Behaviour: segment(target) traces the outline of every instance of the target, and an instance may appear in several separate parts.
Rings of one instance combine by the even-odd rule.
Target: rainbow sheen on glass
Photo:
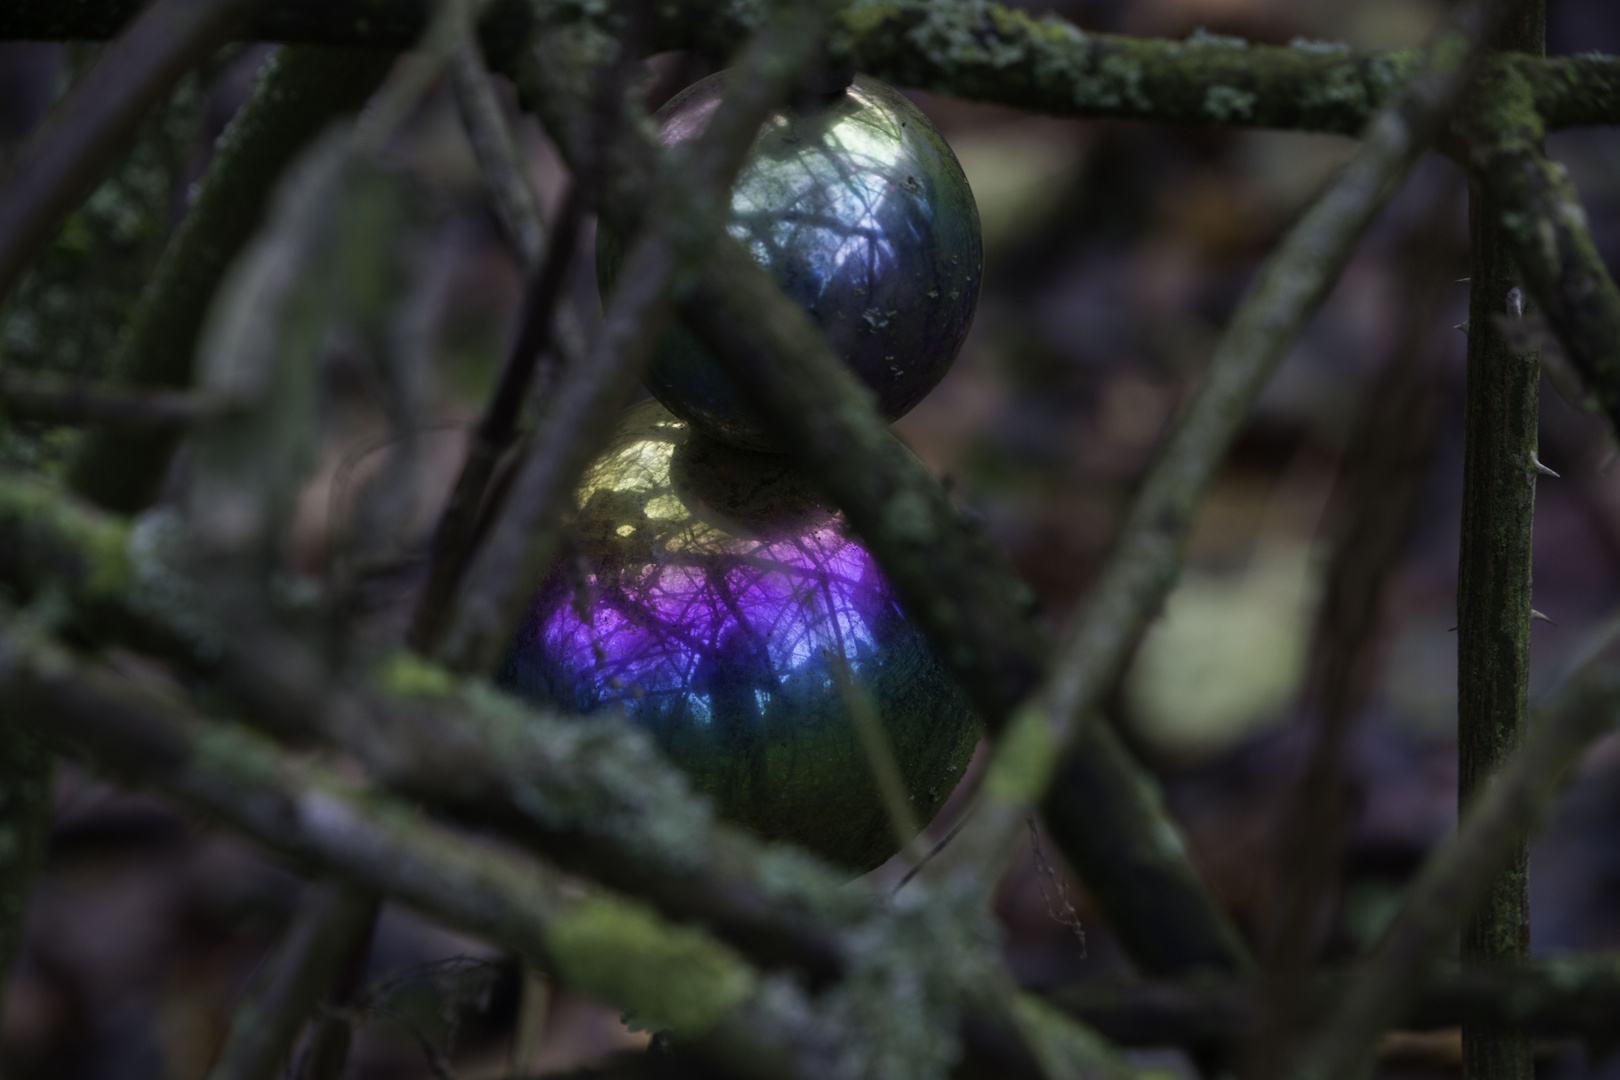
[[[896,90],[859,74],[851,85],[809,111],[783,110],[764,125],[734,186],[728,230],[808,313],[843,358],[875,392],[879,410],[890,421],[907,413],[944,377],[960,349],[973,319],[980,286],[982,247],[976,203],[955,155],[925,115]],[[679,325],[666,336],[644,382],[649,391],[676,415],[714,438],[757,450],[783,450],[704,347]],[[700,135],[724,93],[731,73],[723,71],[688,88],[660,109],[656,117],[665,145],[674,146]],[[598,279],[605,302],[622,254],[621,240],[604,230],[598,234]]]
[[[921,632],[902,614],[896,595],[867,551],[783,457],[734,449],[701,437],[655,401],[635,406],[581,484],[567,551],[539,593],[499,675],[502,684],[532,699],[585,714],[615,707],[652,733],[665,752],[716,800],[722,814],[770,839],[788,839],[854,869],[874,867],[898,848],[836,677],[840,663],[875,706],[920,822],[929,821],[962,775],[980,731],[965,698]]]

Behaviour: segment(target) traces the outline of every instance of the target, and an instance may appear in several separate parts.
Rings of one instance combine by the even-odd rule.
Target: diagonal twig
[[[1469,911],[1490,877],[1546,809],[1574,763],[1592,742],[1613,729],[1620,710],[1620,674],[1611,665],[1591,664],[1541,714],[1511,758],[1479,796],[1456,834],[1431,856],[1408,889],[1403,904],[1375,952],[1359,968],[1343,1000],[1309,1044],[1293,1076],[1299,1080],[1354,1080],[1378,1036],[1405,1013],[1449,944],[1463,914]],[[1620,625],[1614,622],[1604,633],[1603,641],[1612,641]]]
[[[1536,113],[1527,107],[1525,86],[1508,79],[1492,84],[1485,119],[1512,118],[1512,124],[1480,132],[1469,149],[1469,162],[1500,215],[1497,224],[1528,290],[1612,426],[1620,431],[1620,290],[1596,249],[1577,193],[1564,169],[1546,158],[1539,145],[1544,131]]]
[[[472,434],[464,461],[434,537],[427,577],[411,629],[411,644],[426,655],[431,652],[441,636],[474,535],[476,523],[491,478],[502,454],[510,447],[541,356],[555,332],[554,323],[561,315],[560,305],[586,207],[583,188],[575,182],[569,188],[542,265],[532,278],[524,300],[519,330],[484,415]]]
[[[1448,108],[1465,83],[1495,9],[1475,2],[1436,37],[1425,64],[1368,126],[1361,148],[1266,261],[1215,350],[1207,369],[1161,447],[1115,541],[1113,551],[1072,620],[1051,677],[998,746],[985,775],[985,802],[956,846],[957,862],[989,862],[1006,857],[1030,808],[1042,801],[1050,830],[1087,881],[1121,854],[1114,845],[1095,843],[1086,785],[1104,726],[1091,716],[1174,583],[1196,509],[1251,405],[1309,317],[1321,303],[1394,186],[1428,146]]]

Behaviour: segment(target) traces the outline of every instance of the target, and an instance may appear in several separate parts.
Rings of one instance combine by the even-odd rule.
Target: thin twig
[[[126,390],[120,387],[50,378],[8,374],[0,377],[0,410],[10,417],[54,424],[95,425],[122,430],[179,429],[233,411],[230,403],[187,392]]]
[[[274,1080],[290,1053],[299,1033],[340,974],[351,941],[363,930],[369,930],[377,907],[371,896],[326,881],[310,884],[279,947],[232,1018],[230,1031],[217,1061],[208,1074],[208,1080]]]
[[[574,255],[586,204],[583,188],[575,182],[569,188],[542,267],[532,278],[523,305],[520,327],[484,415],[472,434],[465,459],[435,533],[427,578],[411,629],[411,645],[426,656],[438,645],[468,553],[489,482],[501,455],[510,447],[542,353],[547,347]]]
[[[18,151],[0,184],[0,301],[9,294],[29,262],[42,250],[61,220],[84,196],[135,135],[140,119],[167,95],[183,75],[227,40],[262,0],[158,0],[134,21],[69,91]]]
[[[1374,954],[1360,966],[1349,989],[1329,1021],[1312,1040],[1293,1076],[1298,1080],[1354,1080],[1379,1035],[1402,1017],[1420,992],[1430,970],[1448,946],[1463,914],[1469,911],[1488,880],[1544,812],[1572,766],[1591,743],[1613,729],[1620,702],[1620,672],[1594,661],[1533,723],[1516,753],[1482,792],[1456,834],[1431,856],[1407,891],[1403,904]],[[1620,630],[1620,620],[1607,628],[1602,638],[1611,642]]]
[[[892,743],[885,731],[870,693],[856,682],[844,656],[828,653],[827,660],[837,690],[854,727],[856,738],[866,762],[871,779],[878,791],[897,850],[905,851],[922,830],[896,760]]]
[[[524,166],[502,108],[469,28],[451,46],[448,71],[460,114],[504,234],[525,268],[532,272],[539,268],[545,253],[545,232],[539,198],[529,173]]]
[[[1302,1016],[1299,990],[1318,951],[1326,914],[1332,911],[1359,785],[1351,739],[1355,721],[1377,672],[1375,645],[1389,580],[1397,566],[1439,433],[1440,373],[1427,348],[1452,257],[1451,222],[1442,211],[1457,195],[1457,185],[1447,183],[1430,199],[1431,213],[1402,243],[1404,292],[1410,298],[1402,312],[1400,344],[1366,390],[1360,416],[1343,455],[1327,517],[1337,532],[1327,568],[1311,651],[1305,715],[1313,718],[1308,757],[1279,812],[1268,921],[1270,937],[1261,947],[1267,977],[1260,1022],[1247,1051],[1246,1080],[1267,1080],[1281,1072],[1296,1039]]]

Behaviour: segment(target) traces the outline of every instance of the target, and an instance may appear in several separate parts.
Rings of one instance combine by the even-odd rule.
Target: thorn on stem
[[[1561,478],[1559,473],[1551,469],[1540,462],[1536,454],[1532,453],[1531,458],[1535,471],[1543,475],[1557,478]]]
[[[1531,621],[1542,621],[1554,626],[1558,626],[1559,624],[1543,613],[1532,608],[1531,611]]]

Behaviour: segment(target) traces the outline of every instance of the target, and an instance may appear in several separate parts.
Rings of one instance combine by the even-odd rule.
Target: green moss
[[[0,521],[27,534],[34,542],[18,546],[30,562],[56,562],[65,558],[76,560],[73,575],[75,591],[84,599],[99,600],[122,594],[133,580],[128,551],[130,528],[121,520],[85,511],[68,502],[48,484],[18,475],[0,475]]]
[[[1035,706],[1025,706],[1015,713],[999,738],[984,781],[984,792],[991,798],[1008,804],[1029,803],[1039,798],[1046,787],[1056,764],[1056,736],[1043,710]]]
[[[641,904],[602,895],[586,901],[549,925],[544,942],[558,975],[569,984],[622,1006],[639,1025],[692,1039],[711,1030],[756,991],[758,981],[750,967],[732,951],[695,930],[668,924]]]
[[[457,680],[450,672],[412,652],[401,650],[394,653],[379,665],[374,675],[374,682],[382,692],[394,697],[444,697],[457,692]]]

